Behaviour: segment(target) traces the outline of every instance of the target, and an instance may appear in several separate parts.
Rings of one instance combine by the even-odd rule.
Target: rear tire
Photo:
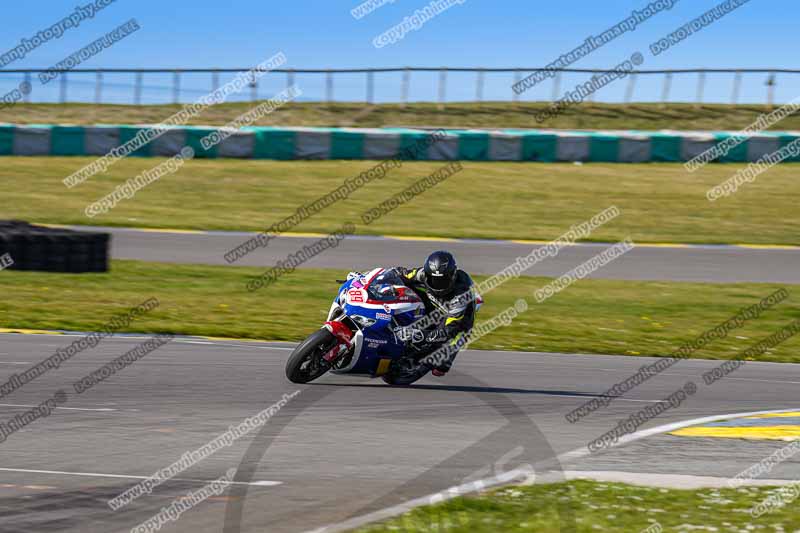
[[[294,350],[287,361],[285,370],[287,378],[294,383],[303,384],[317,379],[330,369],[330,364],[321,358],[337,343],[335,337],[326,329],[322,328],[308,337],[299,345]]]

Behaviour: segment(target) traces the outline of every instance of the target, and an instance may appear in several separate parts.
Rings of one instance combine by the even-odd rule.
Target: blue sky
[[[377,50],[372,39],[428,4],[430,0],[395,0],[357,21],[349,12],[360,0],[294,0],[286,2],[246,0],[119,0],[55,41],[50,41],[6,68],[48,67],[131,18],[136,18],[142,29],[84,63],[81,67],[247,67],[283,50],[290,66],[298,68],[421,66],[530,67],[544,65],[628,16],[633,9],[642,9],[650,0],[574,0],[570,2],[524,0],[468,0],[447,10],[397,42]],[[610,68],[639,50],[646,56],[641,68],[742,67],[800,68],[794,44],[800,18],[797,0],[753,0],[656,58],[648,52],[648,45],[719,3],[715,0],[678,0],[676,5],[575,63],[575,67]],[[4,5],[5,32],[0,40],[2,52],[73,12],[76,5],[93,1],[28,0]],[[133,75],[106,76],[103,96],[106,101],[131,103]],[[364,98],[364,75],[342,75],[335,78],[335,98],[356,100]],[[448,99],[469,100],[475,95],[475,76],[455,73],[448,78]],[[412,100],[436,100],[437,74],[414,74],[409,95]],[[171,75],[146,77],[144,99],[153,102],[171,99]],[[510,99],[511,74],[487,75],[483,97],[494,100]],[[376,99],[382,102],[400,98],[400,75],[389,74],[376,77]],[[705,101],[729,101],[733,75],[709,77]],[[94,77],[69,75],[69,100],[92,100],[94,93]],[[761,102],[766,98],[765,75],[745,76],[740,101]],[[657,101],[661,96],[662,76],[637,79],[635,100]],[[784,102],[800,94],[800,75],[782,75],[777,78],[776,99]],[[208,90],[211,81],[206,74],[182,79],[182,100],[194,99]],[[671,99],[685,101],[694,100],[697,80],[694,76],[674,79]],[[301,76],[296,80],[307,97],[320,98],[325,94],[323,77]],[[268,75],[259,88],[260,97],[270,96],[285,86],[285,75]],[[620,101],[628,82],[619,81],[598,93],[597,100]],[[33,101],[55,101],[59,95],[57,82],[42,88],[34,84]],[[551,80],[523,95],[522,100],[549,99],[553,89]],[[563,91],[587,79],[586,75],[567,75],[561,85]],[[22,78],[5,75],[0,80],[0,89],[8,90]]]

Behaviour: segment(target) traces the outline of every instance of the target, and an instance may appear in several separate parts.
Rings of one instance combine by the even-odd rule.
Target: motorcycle
[[[408,385],[420,379],[429,372],[430,368],[419,364],[422,340],[397,334],[425,315],[425,305],[416,292],[405,286],[397,271],[377,268],[363,274],[351,273],[341,286],[332,304],[325,324],[295,348],[286,364],[286,377],[294,383],[309,383],[329,371],[335,374],[350,374],[380,377],[389,385]]]

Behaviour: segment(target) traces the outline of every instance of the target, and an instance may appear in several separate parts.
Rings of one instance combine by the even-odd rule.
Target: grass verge
[[[709,204],[704,191],[730,178],[742,164],[712,164],[691,175],[677,164],[610,164],[464,163],[464,170],[369,225],[361,224],[361,214],[444,165],[436,162],[410,162],[356,191],[349,198],[327,207],[292,230],[303,232],[329,232],[348,220],[357,224],[357,233],[505,239],[551,239],[614,204],[622,211],[621,216],[592,233],[590,240],[615,241],[629,237],[644,242],[800,244],[800,219],[796,197],[787,192],[797,189],[798,164],[776,166],[732,196]],[[104,197],[127,179],[162,162],[160,158],[129,158],[116,163],[103,175],[94,176],[76,188],[66,189],[61,180],[94,159],[85,157],[5,158],[0,173],[0,188],[3,192],[0,217],[54,223],[230,230],[262,230],[279,221],[307,202],[312,202],[376,163],[369,161],[256,161],[224,160],[190,161],[176,173],[163,177],[122,202],[105,215],[89,218],[84,215],[85,206]]]
[[[96,330],[115,314],[150,297],[157,297],[162,305],[133,322],[130,331],[237,337],[277,340],[300,341],[321,325],[337,289],[341,271],[318,269],[299,270],[278,280],[274,285],[251,293],[244,288],[249,277],[262,271],[256,268],[165,264],[114,260],[111,273],[87,275],[0,271],[0,286],[5,297],[0,300],[0,327],[47,329]],[[525,296],[531,308],[512,322],[475,342],[471,347],[481,349],[664,356],[670,354],[682,344],[735,315],[740,308],[756,303],[780,286],[771,284],[717,284],[592,280],[582,280],[541,304],[536,303],[531,293],[549,281],[544,278],[518,278],[485,295],[486,303],[477,316],[479,321],[487,320]],[[692,354],[699,358],[727,359],[800,317],[800,301],[790,288],[790,297],[737,330]],[[800,363],[800,337],[795,337],[761,355],[758,360]]]
[[[604,482],[580,481],[504,488],[473,497],[462,497],[440,504],[420,508],[390,521],[359,529],[358,533],[374,533],[394,531],[415,532],[445,531],[452,532],[548,532],[573,531],[577,533],[601,531],[635,533],[653,527],[652,531],[709,531],[732,532],[757,530],[772,531],[796,531],[800,526],[800,515],[796,511],[796,504],[789,504],[757,518],[750,516],[750,509],[772,494],[787,490],[773,487],[745,487],[733,489],[671,490]]]
[[[558,116],[537,124],[535,115],[551,105],[545,102],[522,102],[448,103],[442,109],[436,103],[386,104],[369,105],[354,102],[350,103],[290,103],[259,119],[256,125],[354,127],[415,126],[463,128],[548,128],[575,129],[636,129],[739,130],[754,122],[760,114],[769,112],[773,109],[766,105],[691,104],[673,103],[665,105],[654,103],[618,104],[588,102],[566,110]],[[117,124],[158,123],[180,110],[182,106],[174,104],[140,106],[104,104],[31,104],[19,103],[0,111],[0,122],[19,123]],[[215,105],[190,121],[193,125],[223,125],[255,106],[260,102],[240,102]],[[782,130],[800,130],[800,115],[793,115],[783,120],[776,128]]]

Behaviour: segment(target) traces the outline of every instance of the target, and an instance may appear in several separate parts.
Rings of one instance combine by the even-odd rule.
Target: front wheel
[[[329,370],[330,366],[322,357],[336,345],[336,338],[326,329],[322,328],[311,335],[295,348],[288,360],[285,369],[287,378],[294,383],[303,384],[315,380]]]

